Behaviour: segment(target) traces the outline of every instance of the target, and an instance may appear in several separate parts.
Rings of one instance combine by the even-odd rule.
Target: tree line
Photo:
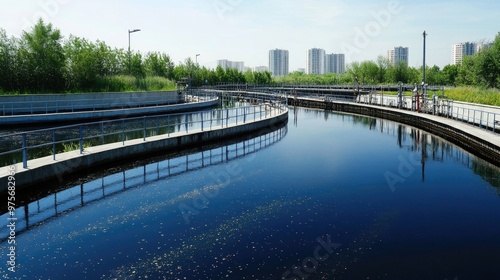
[[[368,85],[391,84],[396,84],[400,82],[407,84],[421,83],[422,79],[422,67],[417,68],[409,66],[405,63],[401,63],[397,65],[390,65],[388,59],[380,55],[376,61],[372,61],[354,62],[348,65],[346,73],[338,74],[334,74],[314,75],[295,72],[283,77],[274,78],[277,83],[298,84],[320,84],[324,85],[335,84],[353,84],[357,76],[359,83]],[[474,86],[484,88],[500,88],[500,32],[490,47],[484,49],[472,56],[468,56],[464,57],[462,64],[454,65],[447,65],[441,68],[435,65],[431,67],[426,66],[426,83],[430,85],[457,86]]]
[[[94,42],[72,35],[65,40],[58,29],[40,19],[30,31],[24,31],[20,38],[8,37],[4,29],[0,29],[0,92],[22,92],[33,93],[58,92],[119,91],[132,89],[120,84],[126,81],[136,85],[133,89],[148,90],[175,86],[175,81],[190,79],[192,84],[196,86],[227,83],[270,84],[353,84],[356,77],[361,84],[394,84],[401,82],[407,84],[420,83],[422,78],[422,68],[411,67],[404,63],[391,66],[385,57],[379,56],[376,61],[353,62],[347,66],[347,72],[340,74],[311,75],[295,72],[282,77],[272,77],[270,72],[254,72],[250,70],[243,72],[233,69],[209,69],[201,67],[190,58],[175,64],[168,54],[160,52],[149,52],[143,55],[139,52],[130,52],[108,46],[103,40]],[[500,34],[499,32],[491,46],[472,56],[465,57],[461,65],[448,65],[441,69],[437,66],[426,67],[426,81],[429,85],[472,86],[487,88],[500,88]],[[153,83],[157,84],[154,88],[150,87]]]
[[[222,83],[249,83],[268,84],[272,82],[270,72],[258,73],[251,72],[242,73],[233,69],[208,69],[195,63],[189,58],[183,63],[175,64],[168,54],[160,52],[149,52],[143,56],[140,52],[128,52],[123,49],[113,48],[102,41],[93,42],[86,39],[71,35],[66,39],[62,37],[60,30],[40,19],[30,31],[24,31],[20,38],[8,37],[5,30],[0,29],[0,91],[7,92],[39,93],[58,92],[117,91],[131,89],[118,84],[129,80],[140,89],[152,89],[145,83],[153,81],[159,84],[159,89],[166,85],[175,86],[176,81],[191,79],[192,85],[212,85]]]

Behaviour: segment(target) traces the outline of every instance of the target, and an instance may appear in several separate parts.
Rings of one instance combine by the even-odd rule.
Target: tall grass
[[[496,106],[500,106],[500,91],[496,89],[483,89],[475,87],[456,87],[458,88],[445,89],[445,96],[453,100],[474,103],[488,105]]]
[[[65,93],[74,93],[97,92],[125,92],[148,91],[171,90],[176,90],[176,83],[173,81],[163,77],[153,76],[148,76],[144,78],[137,78],[133,76],[123,75],[115,75],[117,76],[102,77],[97,79],[95,83],[91,88],[79,89],[74,89],[66,91]],[[59,93],[57,92],[21,92],[17,91],[11,92],[4,92],[0,90],[0,95],[15,95],[32,94]]]
[[[81,149],[80,148],[79,143],[73,142],[69,142],[67,143],[63,143],[63,150],[64,152],[68,152]],[[84,142],[83,145],[83,149],[85,149],[93,146],[91,145],[93,144],[86,142]]]
[[[154,77],[149,76],[145,78],[138,78],[131,76],[120,75],[116,76],[112,76],[104,79],[101,83],[101,92],[116,92],[139,91],[147,91],[168,90],[172,90],[176,89],[176,83],[166,78],[154,76]]]
[[[494,89],[482,89],[478,87],[457,87],[453,88],[445,89],[444,93],[447,98],[457,101],[496,106],[500,106],[500,90]],[[435,92],[429,91],[429,95],[435,94],[441,97],[442,91],[437,91]],[[397,95],[397,92],[387,91],[389,92],[383,92],[383,94],[392,95]],[[409,91],[404,93],[405,96],[412,96],[413,92]]]

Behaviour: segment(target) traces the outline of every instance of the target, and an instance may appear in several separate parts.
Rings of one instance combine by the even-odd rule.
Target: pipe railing
[[[421,111],[419,112],[440,116],[469,124],[498,134],[500,126],[500,109],[492,108],[491,110],[474,108],[474,105],[459,105],[448,99],[443,99],[421,96],[419,107],[414,96],[404,96],[400,105],[398,105],[398,97],[393,95],[386,95],[377,93],[358,96],[357,102],[368,104],[396,108],[413,111]]]
[[[162,135],[170,137],[239,125],[274,117],[287,110],[285,103],[269,102],[256,105],[248,105],[232,108],[225,108],[207,111],[200,111],[192,113],[137,117],[72,125],[5,135],[0,136],[0,146],[4,151],[0,151],[0,159],[4,158],[1,167],[17,162],[22,162],[24,168],[28,168],[29,160],[35,159],[52,155],[52,160],[57,160],[57,155],[68,151],[79,150],[80,155],[88,147],[121,142],[123,146],[128,141],[139,139],[146,141],[151,137]]]

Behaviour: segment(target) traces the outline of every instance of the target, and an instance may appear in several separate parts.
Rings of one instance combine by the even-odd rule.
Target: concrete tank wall
[[[146,106],[173,104],[178,103],[182,101],[182,96],[175,91],[155,91],[153,92],[130,92],[108,93],[89,93],[67,94],[42,94],[20,95],[6,95],[0,96],[0,115],[24,114],[46,112],[55,112],[56,108],[60,111],[82,110],[91,109],[89,110],[112,109]]]

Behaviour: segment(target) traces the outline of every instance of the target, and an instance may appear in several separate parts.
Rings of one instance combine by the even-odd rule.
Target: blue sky
[[[500,5],[498,1],[436,1],[422,0],[418,1],[388,0],[381,1],[353,0],[188,0],[179,1],[165,0],[120,1],[95,0],[1,0],[0,27],[6,30],[8,35],[17,37],[40,16],[58,28],[66,38],[71,34],[93,40],[101,40],[113,47],[128,48],[128,29],[138,28],[143,31],[132,34],[131,41],[132,49],[143,52],[158,51],[168,53],[176,63],[199,53],[198,62],[206,67],[215,67],[217,59],[244,61],[246,66],[253,67],[268,64],[268,50],[278,48],[290,50],[290,71],[305,67],[307,50],[314,47],[323,48],[328,53],[346,53],[346,62],[373,60],[395,46],[405,46],[410,48],[410,65],[419,67],[422,63],[422,32],[427,30],[427,64],[442,66],[451,63],[451,48],[453,44],[467,41],[492,40],[500,30],[498,20]]]

